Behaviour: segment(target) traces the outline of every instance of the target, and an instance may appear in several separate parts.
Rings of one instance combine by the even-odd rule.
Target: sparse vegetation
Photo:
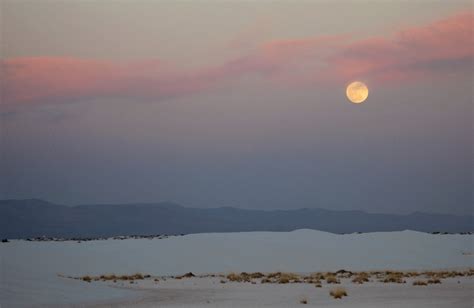
[[[363,284],[365,282],[369,282],[369,277],[371,276],[365,272],[359,272],[352,280],[352,282],[358,284]]]
[[[245,272],[244,275],[235,273],[231,273],[227,275],[227,279],[232,282],[250,282],[250,278]]]
[[[330,294],[333,298],[337,299],[341,299],[342,297],[347,296],[347,293],[345,289],[340,287],[330,290]]]
[[[260,272],[253,272],[255,273],[251,273],[249,276],[254,279],[258,279],[264,277],[265,275]]]
[[[262,285],[264,283],[272,283],[272,280],[268,278],[263,278],[261,281]]]
[[[428,280],[428,284],[441,284],[441,280],[437,278],[433,278]]]
[[[326,283],[331,284],[339,284],[340,282],[340,280],[334,275],[330,275],[326,276]]]
[[[109,274],[111,275],[102,275],[98,278],[101,278],[99,279],[105,281],[112,280],[116,280],[117,278],[117,276],[113,274]]]
[[[416,286],[427,286],[428,283],[425,281],[419,280],[417,280],[413,282],[413,285]]]
[[[174,277],[178,279],[185,278],[191,278],[196,276],[191,272],[189,272],[185,274],[180,276]]]
[[[403,273],[399,272],[386,272],[386,276],[387,275],[383,280],[380,280],[385,283],[404,283],[407,282],[403,279],[404,275]]]
[[[248,282],[253,284],[262,283],[282,284],[297,283],[305,283],[312,284],[317,288],[323,287],[321,281],[324,280],[328,284],[340,284],[342,280],[349,281],[355,284],[362,284],[375,279],[380,282],[387,283],[406,283],[405,278],[424,277],[425,280],[414,280],[412,284],[417,286],[442,283],[442,279],[458,277],[469,277],[474,275],[474,269],[462,271],[436,271],[416,272],[412,271],[408,272],[390,271],[354,272],[343,270],[335,272],[319,273],[313,273],[309,275],[303,275],[286,272],[281,272],[265,273],[257,272],[247,273],[247,272],[223,274],[214,274],[196,275],[191,272],[178,276],[171,276],[153,277],[148,274],[137,273],[130,275],[105,274],[98,276],[87,276],[76,277],[66,276],[58,274],[59,277],[75,279],[81,280],[86,282],[99,281],[111,281],[115,282],[120,281],[128,281],[135,284],[138,280],[149,279],[153,279],[153,282],[164,281],[168,278],[181,279],[194,277],[205,278],[207,277],[220,279],[220,283],[235,282]]]
[[[85,276],[77,278],[75,279],[79,279],[87,282],[96,281],[111,281],[116,282],[119,280],[142,280],[146,278],[150,278],[152,276],[150,275],[143,275],[140,273],[135,273],[137,274],[129,275],[124,275],[118,276],[114,274],[110,274],[97,276]]]

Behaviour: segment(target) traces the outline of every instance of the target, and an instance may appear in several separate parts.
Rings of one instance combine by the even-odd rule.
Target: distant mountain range
[[[188,208],[172,203],[140,204],[108,204],[69,206],[59,205],[36,199],[26,200],[0,200],[0,238],[23,238],[43,236],[68,238],[75,237],[106,237],[122,235],[183,234],[213,232],[267,231],[290,231],[304,228],[339,233],[412,230],[426,232],[448,232],[453,233],[474,231],[473,216],[459,216],[439,214],[413,213],[408,215],[374,214],[361,211],[337,211],[321,209],[275,210],[270,211],[242,209],[229,207],[211,208]]]

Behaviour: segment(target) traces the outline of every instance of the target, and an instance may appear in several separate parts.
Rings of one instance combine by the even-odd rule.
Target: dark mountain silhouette
[[[105,237],[121,235],[184,234],[210,232],[269,231],[288,231],[305,228],[338,233],[413,230],[427,232],[473,232],[473,216],[459,216],[439,214],[414,213],[409,215],[375,214],[358,211],[335,211],[323,209],[275,210],[269,211],[242,209],[227,207],[205,209],[201,208],[187,208],[171,203],[143,204],[122,204],[63,206],[36,199],[26,200],[0,200],[0,238],[22,238],[42,236],[55,237]]]

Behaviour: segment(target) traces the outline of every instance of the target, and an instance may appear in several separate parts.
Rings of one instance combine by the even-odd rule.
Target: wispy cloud
[[[342,78],[349,79],[361,76],[368,78],[376,82],[410,81],[422,78],[427,79],[445,77],[447,73],[472,69],[472,62],[474,58],[473,19],[473,12],[463,12],[425,26],[402,29],[389,38],[377,37],[351,42],[329,58],[330,65],[336,75]]]
[[[157,60],[122,64],[105,61],[64,57],[35,57],[31,58],[13,58],[2,61],[2,99],[5,103],[26,104],[35,104],[82,100],[90,98],[105,97],[122,97],[153,98],[160,99],[197,91],[203,88],[211,76],[207,77],[199,73],[181,73],[174,70]]]
[[[325,36],[270,41],[260,45],[250,54],[223,64],[191,71],[178,70],[158,60],[151,60],[143,62],[119,63],[108,61],[67,57],[45,57],[13,58],[1,60],[0,90],[3,105],[32,105],[69,102],[105,97],[127,97],[131,98],[160,100],[176,96],[191,94],[211,88],[222,80],[230,80],[246,74],[259,74],[264,78],[296,85],[343,82],[353,79],[360,79],[383,83],[397,83],[423,79],[443,78],[452,73],[471,70],[474,57],[473,22],[473,12],[462,12],[457,14],[424,26],[401,29],[386,37],[374,37],[356,40],[347,35]]]

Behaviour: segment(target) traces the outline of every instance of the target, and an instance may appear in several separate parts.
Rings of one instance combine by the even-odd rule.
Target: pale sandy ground
[[[359,308],[400,307],[414,308],[432,307],[461,307],[473,307],[474,281],[473,277],[445,278],[440,285],[412,286],[413,279],[406,279],[407,284],[398,284],[375,282],[371,282],[360,285],[353,284],[348,280],[342,280],[341,286],[346,289],[348,296],[341,299],[333,299],[329,294],[329,290],[337,286],[324,284],[320,289],[311,284],[300,283],[296,284],[258,284],[231,282],[220,284],[220,278],[193,278],[178,280],[170,279],[156,283],[151,280],[140,281],[132,286],[127,283],[118,283],[113,285],[147,291],[135,299],[125,302],[112,302],[92,305],[92,307],[219,307],[351,307]],[[302,298],[307,299],[307,304],[299,303]]]

